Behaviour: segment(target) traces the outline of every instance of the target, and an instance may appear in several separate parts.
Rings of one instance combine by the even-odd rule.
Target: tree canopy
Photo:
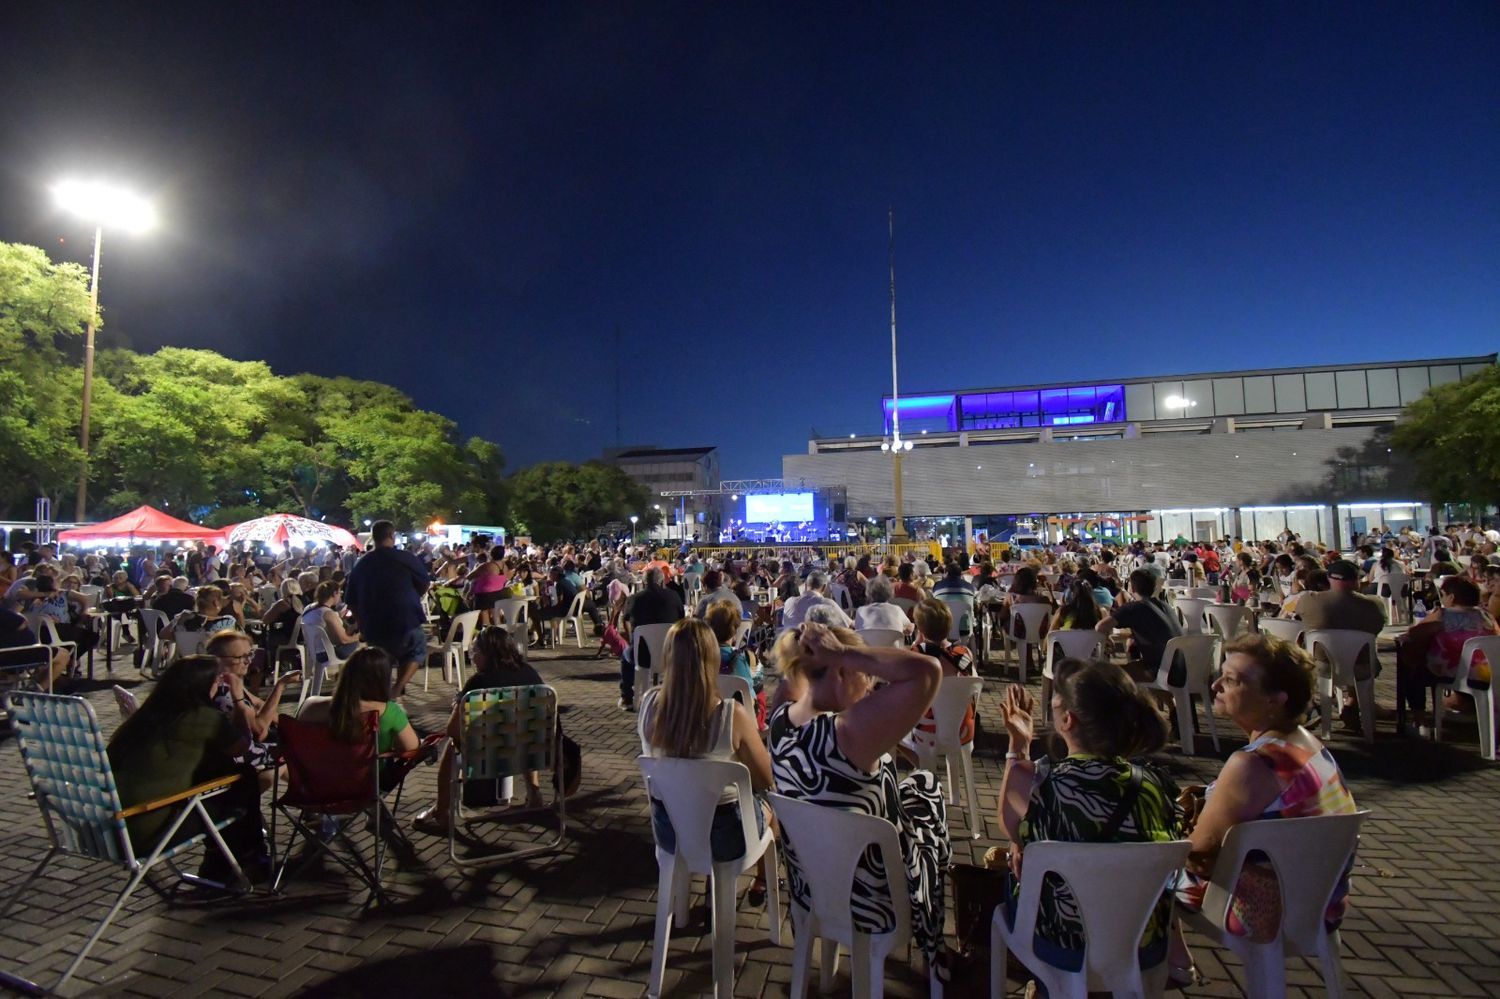
[[[1485,506],[1500,501],[1500,366],[1486,365],[1483,370],[1462,380],[1433,387],[1405,410],[1392,435],[1393,446],[1410,458],[1416,468],[1419,481],[1433,503],[1464,502]]]
[[[577,465],[561,462],[540,463],[523,470],[512,476],[510,501],[518,533],[528,533],[541,542],[587,536],[608,525],[625,523],[632,514],[639,518],[637,528],[644,533],[656,525],[660,516],[652,507],[648,489],[632,480],[618,467],[595,461]]]

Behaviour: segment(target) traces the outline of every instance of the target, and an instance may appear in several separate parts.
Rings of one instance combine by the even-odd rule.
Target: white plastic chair
[[[305,653],[304,662],[310,665],[312,670],[312,680],[303,684],[301,697],[321,695],[324,680],[330,677],[336,677],[347,660],[338,657],[334,644],[327,635],[326,628],[321,625],[308,625],[304,622],[303,633]]]
[[[1257,629],[1261,634],[1271,636],[1295,644],[1300,644],[1305,630],[1303,624],[1296,619],[1278,618],[1264,616],[1257,622]]]
[[[180,658],[200,654],[203,650],[209,636],[207,632],[197,632],[178,629],[174,631],[173,643],[175,647],[174,656]]]
[[[1156,678],[1144,686],[1171,693],[1176,710],[1180,745],[1185,752],[1196,753],[1193,697],[1195,693],[1202,699],[1215,753],[1220,752],[1211,689],[1218,660],[1219,637],[1209,634],[1180,636],[1170,639],[1164,649]],[[1172,686],[1168,680],[1173,659],[1180,652],[1186,664],[1184,683],[1180,686]]]
[[[697,874],[708,876],[713,924],[713,966],[716,997],[733,999],[737,877],[752,870],[765,856],[769,871],[766,881],[770,935],[773,945],[781,946],[781,919],[774,836],[769,824],[764,833],[759,832],[749,771],[743,764],[732,761],[642,757],[637,758],[650,796],[664,806],[676,838],[675,852],[668,853],[658,844],[655,851],[659,869],[656,923],[648,995],[660,996],[673,922],[686,923],[690,875]],[[711,834],[714,816],[726,787],[736,792],[746,851],[738,858],[720,863],[712,857]]]
[[[1212,604],[1212,600],[1183,596],[1175,600],[1175,605],[1179,613],[1184,631],[1188,634],[1201,634],[1205,632],[1204,619],[1206,608]]]
[[[1317,650],[1322,649],[1329,668],[1325,670],[1320,662],[1317,682],[1319,703],[1322,715],[1322,739],[1327,740],[1331,735],[1335,686],[1354,686],[1365,740],[1373,744],[1375,733],[1375,711],[1374,678],[1377,667],[1376,652],[1376,636],[1366,632],[1347,629],[1311,629],[1304,631],[1303,640],[1306,648],[1317,659]],[[1361,650],[1368,650],[1368,678],[1356,679],[1355,666]]]
[[[161,631],[169,624],[164,613],[147,608],[143,608],[138,611],[141,629],[140,641],[142,649],[141,673],[153,678],[158,677],[167,663],[166,648],[168,644],[160,638]]]
[[[1206,606],[1205,610],[1211,623],[1213,631],[1225,642],[1250,629],[1252,615],[1250,609],[1242,605],[1213,603]]]
[[[839,944],[850,950],[854,999],[874,999],[883,995],[884,963],[890,952],[909,943],[911,927],[910,900],[905,874],[905,865],[895,827],[886,819],[771,793],[769,800],[791,851],[795,851],[798,875],[808,885],[812,910],[804,909],[794,897],[788,899],[794,934],[794,950],[790,999],[802,999],[806,994],[814,939],[824,940],[819,970],[821,991],[829,992],[837,969]],[[855,870],[867,849],[873,846],[880,851],[895,919],[894,929],[886,934],[869,934],[854,928],[851,901]],[[941,985],[933,976],[932,995],[941,995]]]
[[[917,601],[907,598],[893,597],[889,602],[901,608],[908,618],[912,617]]]
[[[118,685],[112,685],[112,694],[120,714],[122,721],[128,718],[138,710],[139,704],[134,694],[130,691]]]
[[[583,649],[583,623],[584,605],[588,591],[580,590],[573,599],[564,617],[556,619],[552,622],[554,645],[559,645],[566,637],[566,632],[569,625],[573,627],[576,644],[579,649]]]
[[[1079,843],[1044,841],[1027,845],[1013,928],[1007,923],[1003,906],[996,907],[991,929],[990,995],[1005,996],[1007,952],[1013,952],[1052,997],[1083,999],[1090,991],[1107,991],[1116,996],[1161,996],[1168,972],[1166,959],[1144,973],[1140,967],[1139,949],[1142,936],[1170,878],[1183,866],[1191,847],[1188,840],[1145,843]],[[1034,935],[1044,876],[1054,872],[1064,878],[1072,892],[1085,930],[1084,966],[1077,972],[1064,971],[1039,958],[1034,951]]]
[[[512,643],[524,659],[528,653],[529,604],[527,600],[520,598],[508,598],[496,601],[491,611],[491,619],[494,624],[502,622]]]
[[[635,695],[639,697],[649,687],[657,685],[664,670],[664,640],[672,624],[653,624],[637,626],[632,632],[632,661],[636,664],[634,686]],[[641,652],[643,648],[648,652],[649,667],[641,667]]]
[[[463,612],[454,616],[443,644],[436,649],[429,651],[424,667],[424,692],[428,689],[431,662],[435,658],[440,659],[443,679],[451,679],[460,689],[463,684],[463,667],[479,628],[478,622],[481,612],[476,610]]]
[[[884,647],[901,648],[907,644],[903,632],[891,629],[866,629],[857,631],[857,633],[867,646],[877,648]]]
[[[851,594],[847,586],[838,582],[832,582],[830,586],[830,596],[840,607],[845,613],[852,617],[855,611]]]
[[[1018,603],[1011,606],[1011,615],[1004,634],[1007,660],[1012,646],[1017,653],[1020,684],[1026,684],[1026,665],[1029,648],[1042,649],[1043,630],[1052,613],[1052,608],[1047,604]]]
[[[1467,639],[1460,654],[1458,671],[1449,683],[1445,684],[1452,692],[1465,694],[1473,698],[1475,703],[1479,743],[1482,755],[1490,761],[1496,760],[1494,683],[1500,678],[1500,636],[1481,636]],[[1481,653],[1491,670],[1491,682],[1489,687],[1474,687],[1469,682],[1474,658]],[[1434,734],[1436,740],[1441,741],[1443,711],[1441,707],[1434,715]]]
[[[935,598],[948,606],[952,619],[948,637],[948,641],[958,641],[972,636],[975,629],[976,613],[975,597],[963,593],[945,593]]]
[[[735,698],[754,715],[756,702],[751,684],[744,677],[734,674],[721,674],[716,677],[719,696],[724,699]]]
[[[279,679],[281,674],[281,658],[284,653],[290,652],[294,654],[298,664],[297,669],[302,672],[304,676],[308,675],[306,651],[300,612],[295,618],[286,644],[282,645],[277,651],[277,661],[272,664],[273,674],[273,679]]]
[[[1073,658],[1087,661],[1104,658],[1106,636],[1094,629],[1060,629],[1049,632],[1046,637],[1042,675],[1048,682],[1055,679],[1054,669],[1060,653],[1062,658]],[[1050,724],[1050,698],[1044,697],[1041,704],[1043,723]]]
[[[1250,821],[1234,825],[1225,837],[1199,912],[1184,912],[1187,922],[1239,955],[1246,968],[1246,994],[1261,999],[1278,999],[1286,995],[1285,962],[1287,956],[1303,956],[1320,960],[1326,993],[1332,999],[1342,995],[1339,931],[1326,931],[1324,919],[1327,907],[1357,849],[1360,828],[1369,811],[1352,814]],[[1257,850],[1267,855],[1279,881],[1282,917],[1276,938],[1262,945],[1225,929],[1225,919],[1246,855]]]
[[[960,729],[969,707],[974,704],[984,684],[979,677],[944,676],[930,709],[936,724],[934,734],[913,732],[908,742],[919,758],[919,767],[936,773],[939,756],[944,759],[949,804],[956,799],[952,762],[954,757],[958,758],[964,787],[966,814],[972,838],[979,839],[983,826],[972,766],[973,742],[960,742]]]
[[[1388,623],[1410,623],[1409,604],[1411,578],[1403,572],[1396,570],[1375,579],[1375,594],[1386,606]]]

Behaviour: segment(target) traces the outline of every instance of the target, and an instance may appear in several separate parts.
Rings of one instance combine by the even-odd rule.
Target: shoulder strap
[[[1111,842],[1132,810],[1139,795],[1144,777],[1143,769],[1137,764],[1131,763],[1129,783],[1125,792],[1112,815],[1100,829],[1093,842]]]

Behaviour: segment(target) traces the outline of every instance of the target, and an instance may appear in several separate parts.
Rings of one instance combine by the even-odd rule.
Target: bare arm
[[[1010,741],[998,802],[998,814],[999,824],[1012,844],[1018,844],[1020,839],[1020,824],[1026,813],[1035,781],[1036,768],[1030,757],[1033,724],[1032,719],[1033,701],[1024,689],[1012,684],[1007,690],[1003,708],[1003,719]],[[1010,753],[1018,754],[1018,758],[1011,758]]]
[[[752,788],[758,791],[772,787],[773,781],[770,756],[760,736],[755,718],[743,704],[733,701],[733,737],[737,759],[746,766],[750,773]]]
[[[342,645],[359,640],[347,632],[339,615],[325,607],[323,617],[330,636],[336,642]]]
[[[1280,793],[1280,788],[1270,767],[1254,753],[1236,752],[1226,763],[1203,807],[1189,838],[1192,845],[1187,867],[1195,873],[1209,875],[1225,835],[1235,825],[1258,818]]]

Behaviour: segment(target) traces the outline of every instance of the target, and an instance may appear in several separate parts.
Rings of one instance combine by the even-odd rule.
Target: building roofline
[[[1459,364],[1497,363],[1497,352],[1485,355],[1396,360],[1375,360],[1348,364],[1301,366],[1111,378],[1106,377],[1059,382],[1037,383],[988,387],[947,388],[939,390],[903,390],[902,398],[921,396],[980,394],[1096,386],[1103,384],[1150,384],[1165,381],[1189,381],[1219,378],[1263,376],[1282,374],[1330,372],[1368,369],[1374,367],[1410,367]],[[890,399],[890,394],[884,394],[882,399]]]
[[[654,448],[632,449],[611,455],[605,460],[638,459],[647,459],[694,456],[704,456],[716,450],[716,445],[707,447],[671,448]]]

